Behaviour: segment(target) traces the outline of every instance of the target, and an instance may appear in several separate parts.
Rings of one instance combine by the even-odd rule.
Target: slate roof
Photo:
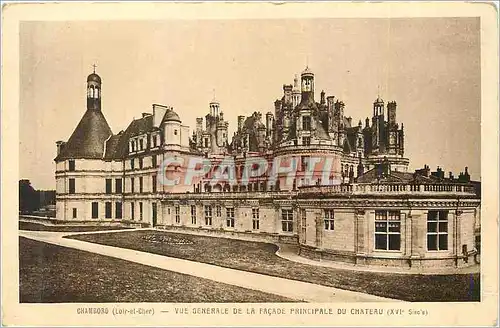
[[[106,153],[104,158],[109,160],[112,159],[121,159],[126,157],[128,153],[128,140],[132,137],[146,133],[153,130],[153,116],[149,114],[148,116],[133,120],[130,124],[125,131],[111,137],[106,143]]]
[[[130,124],[125,131],[125,135],[126,134],[130,137],[131,137],[143,134],[152,130],[153,126],[153,115],[149,115],[138,119],[134,119]]]
[[[97,110],[88,109],[85,113],[64,147],[55,159],[57,161],[68,159],[102,159],[104,151],[104,142],[113,134],[104,116],[101,111]]]
[[[101,80],[100,76],[95,73],[90,74],[87,78],[87,82],[96,82],[100,84],[101,84],[102,81]]]
[[[259,151],[259,145],[257,137],[257,130],[260,128],[265,128],[265,126],[258,118],[258,113],[254,112],[251,116],[247,117],[243,123],[241,132],[236,133],[231,142],[229,146],[228,150],[231,151],[236,148],[236,144],[245,134],[249,134],[249,139],[248,150],[251,152],[255,152]]]
[[[383,164],[364,173],[364,174],[357,178],[356,183],[390,183],[427,184],[456,184],[458,181],[446,178],[442,179],[431,175],[427,176],[422,174],[416,173],[405,172],[395,171],[391,171],[386,175],[383,174]]]
[[[115,158],[119,158],[119,152],[118,150],[122,148],[119,146],[122,141],[123,132],[119,133],[121,134],[111,136],[106,142],[104,159],[106,160],[110,160]]]
[[[168,110],[165,114],[164,118],[163,116],[163,121],[174,121],[181,122],[179,115],[173,110]]]
[[[316,125],[316,137],[323,140],[331,140],[330,136],[329,135],[326,131],[321,121],[319,119]]]
[[[303,110],[304,109],[308,109],[313,111],[317,111],[318,109],[318,104],[314,101],[313,97],[314,97],[312,93],[304,93],[301,98],[301,102],[297,105],[296,110],[297,111]]]

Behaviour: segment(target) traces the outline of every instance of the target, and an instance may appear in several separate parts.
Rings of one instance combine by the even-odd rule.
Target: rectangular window
[[[75,180],[74,178],[70,178],[68,182],[69,182],[68,190],[69,194],[74,194],[75,192]]]
[[[157,167],[157,157],[158,156],[154,155],[152,157],[152,167]],[[154,140],[156,140],[155,138]]]
[[[130,142],[131,147],[129,148],[131,148],[131,152],[134,152],[135,150],[135,144],[133,140]]]
[[[122,193],[122,180],[121,178],[117,178],[116,180],[115,178],[115,193]]]
[[[106,186],[105,184],[105,190],[106,194],[111,194],[112,192],[112,179],[106,179],[105,182]]]
[[[293,232],[293,210],[291,209],[282,209],[282,231],[287,232]]]
[[[260,226],[260,217],[259,208],[253,208],[252,211],[252,229],[255,230],[259,230]]]
[[[306,171],[308,169],[308,165],[310,161],[310,156],[301,156],[301,171]]]
[[[120,202],[116,202],[115,205],[115,218],[120,219],[122,218],[122,203]]]
[[[143,158],[139,158],[139,169],[142,169],[143,167]]]
[[[110,202],[106,202],[105,205],[105,218],[112,218],[112,203]]]
[[[73,217],[72,215],[73,219],[75,219],[77,218],[77,208],[73,208],[72,211]]]
[[[311,129],[311,117],[309,116],[303,116],[302,119],[302,129],[306,131],[310,131]]]
[[[210,205],[206,205],[205,208],[205,225],[207,225],[211,226],[212,224],[212,206]]]
[[[157,205],[156,203],[152,203],[152,216],[153,224],[156,224],[157,216]]]
[[[196,213],[197,215],[196,205],[191,205],[191,218],[192,224],[196,224],[197,222]]]
[[[180,206],[175,206],[175,221],[178,225],[180,222]]]
[[[139,220],[142,221],[143,219],[143,203],[141,202],[139,202]]]
[[[227,227],[234,227],[235,223],[234,214],[234,208],[226,208],[226,223]]]
[[[139,139],[139,149],[142,150],[144,149],[143,139]]]
[[[69,166],[68,170],[71,171],[75,171],[75,160],[69,160],[68,162]]]
[[[93,219],[97,219],[98,217],[98,202],[92,202],[92,209],[91,207],[92,217]]]
[[[132,160],[131,158],[130,163],[131,170],[134,170],[135,168],[135,162],[133,158]]]
[[[442,210],[438,211],[428,211],[427,220],[427,249],[430,251],[435,251],[448,250],[448,211]]]
[[[307,136],[303,136],[305,137],[302,137],[302,141],[303,145],[308,146],[310,146],[311,142],[311,137]]]
[[[157,192],[157,177],[158,176],[154,175],[152,177],[152,192],[155,193]]]
[[[400,250],[401,244],[401,228],[400,211],[377,210],[375,213],[375,248],[379,250]]]
[[[143,193],[143,177],[139,177],[139,193]]]
[[[334,211],[330,209],[325,209],[324,212],[324,222],[325,230],[334,230]]]
[[[221,210],[222,210],[221,206],[216,206],[216,215],[217,217],[221,217]]]
[[[157,140],[156,135],[153,135],[152,138],[152,146],[153,148],[157,146]]]
[[[132,178],[130,178],[131,193],[134,193],[135,189],[135,180],[132,176]]]
[[[135,204],[133,201],[131,204],[131,220],[134,220],[135,218]]]

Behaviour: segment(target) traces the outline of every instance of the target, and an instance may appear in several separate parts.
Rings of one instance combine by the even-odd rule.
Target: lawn
[[[126,232],[79,235],[67,237],[85,241],[131,249],[222,266],[242,270],[313,283],[386,297],[412,301],[480,301],[480,274],[473,274],[426,275],[412,274],[402,274],[363,272],[308,265],[294,262],[276,256],[277,246],[273,244],[203,236],[156,231],[132,231]]]
[[[147,266],[123,260],[35,241],[20,237],[20,303],[89,302],[95,303],[108,302],[292,302],[293,300],[270,294],[216,282],[209,280]]]
[[[96,231],[111,230],[130,229],[129,227],[115,226],[48,226],[38,223],[29,222],[23,221],[19,221],[19,230],[41,231],[62,232],[81,232]]]

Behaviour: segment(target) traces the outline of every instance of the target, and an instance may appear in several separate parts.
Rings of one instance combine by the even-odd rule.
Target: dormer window
[[[311,117],[309,116],[303,116],[302,119],[302,129],[306,131],[310,131],[311,129]]]

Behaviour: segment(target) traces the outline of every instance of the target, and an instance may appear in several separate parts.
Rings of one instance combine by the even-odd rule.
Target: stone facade
[[[67,142],[57,141],[58,153],[56,160],[56,215],[58,220],[141,225],[221,236],[227,235],[254,240],[297,244],[302,256],[322,260],[331,260],[370,265],[425,267],[453,267],[471,265],[475,254],[474,229],[479,225],[480,199],[466,168],[456,179],[451,173],[447,178],[441,168],[432,173],[427,166],[412,173],[408,172],[408,158],[404,157],[404,127],[396,122],[396,102],[387,102],[387,121],[384,101],[378,97],[373,104],[373,118],[353,126],[351,118],[344,115],[345,103],[322,92],[319,103],[314,100],[314,74],[307,68],[292,84],[284,84],[282,97],[274,102],[274,113],[254,113],[248,117],[238,116],[237,129],[230,141],[228,137],[228,123],[224,118],[220,103],[214,99],[205,118],[198,118],[195,131],[189,137],[189,129],[172,107],[154,104],[151,113],[145,113],[117,135],[112,133],[101,110],[101,79],[95,72],[88,76],[87,111]],[[195,164],[210,161],[210,168],[202,174]],[[221,179],[220,175],[225,169],[234,173],[234,179]],[[274,168],[256,174],[262,166]]]

